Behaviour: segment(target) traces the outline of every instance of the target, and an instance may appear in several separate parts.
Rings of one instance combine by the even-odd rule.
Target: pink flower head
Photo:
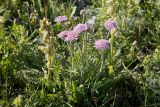
[[[87,31],[89,28],[87,24],[79,24],[72,29],[79,34],[79,33]]]
[[[111,19],[109,19],[104,23],[104,27],[109,30],[111,30],[117,28],[117,25],[115,21]]]
[[[68,33],[68,31],[63,31],[59,33],[58,36],[59,38],[64,39],[67,37]]]
[[[67,21],[68,19],[68,17],[66,16],[59,16],[57,17],[56,17],[54,21],[58,23],[63,23]]]
[[[78,34],[74,31],[68,31],[67,35],[64,39],[64,41],[70,42],[74,41],[78,39]]]
[[[109,41],[104,39],[99,39],[95,42],[94,46],[95,45],[94,47],[97,49],[103,50],[109,48]]]

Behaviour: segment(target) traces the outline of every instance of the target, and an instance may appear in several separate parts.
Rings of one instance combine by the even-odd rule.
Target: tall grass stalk
[[[101,53],[101,64],[99,72],[101,73],[103,69],[104,63],[104,49]]]
[[[103,70],[104,62],[104,50],[102,50],[101,53],[101,60],[100,58],[101,63],[99,71],[95,77],[96,77],[95,82],[96,83],[97,83],[100,76]]]
[[[84,37],[83,35],[83,40],[82,53],[82,64],[81,77],[83,77],[83,74],[85,69],[87,58],[86,60],[87,56],[87,33],[85,33]]]
[[[68,46],[70,53],[71,66],[70,75],[70,81],[72,77],[72,75],[71,72],[72,74],[71,70],[74,70],[74,57],[73,52],[74,54],[73,50],[73,46],[72,42],[68,42]]]
[[[114,35],[115,29],[113,29],[112,31],[111,29],[110,35],[111,33],[110,44],[110,59],[109,70],[109,74],[112,74],[114,70],[113,65],[113,52],[114,46],[113,45],[114,39]]]

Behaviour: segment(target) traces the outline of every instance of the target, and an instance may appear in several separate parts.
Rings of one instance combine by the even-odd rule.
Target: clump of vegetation
[[[39,107],[141,107],[141,106],[145,107],[149,106],[156,107],[160,106],[160,86],[159,82],[160,60],[160,30],[159,21],[160,5],[159,1],[131,0],[119,0],[115,1],[111,0],[82,0],[78,1],[74,0],[54,0],[7,0],[4,2],[0,1],[0,43],[0,106],[30,107],[32,106]]]

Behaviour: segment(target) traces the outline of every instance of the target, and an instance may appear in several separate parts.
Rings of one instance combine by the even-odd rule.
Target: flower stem
[[[104,60],[103,62],[104,56],[104,51],[102,51],[101,56],[101,66],[99,72],[101,73],[103,68]]]
[[[111,30],[111,34],[110,45],[110,61],[109,70],[109,74],[113,73],[113,47],[114,35]]]
[[[101,56],[101,64],[98,74],[97,72],[95,83],[98,81],[99,77],[102,72],[104,63],[104,51],[102,51]]]
[[[110,42],[111,48],[111,61],[110,63],[112,66],[113,62],[112,58],[113,56],[113,44],[114,36],[115,35],[111,34],[111,44]]]
[[[48,60],[47,64],[48,70],[48,80],[51,80],[51,75],[52,69],[51,71],[52,59],[52,51],[51,53],[52,49],[52,38],[49,39],[49,43],[48,46],[49,44],[48,48],[49,52],[48,53],[48,57],[47,62]]]
[[[81,77],[81,82],[82,80],[83,75],[85,68],[86,63],[87,51],[87,32],[86,35],[83,36],[83,40],[82,53],[82,64]]]
[[[70,52],[71,64],[71,68],[73,71],[74,67],[74,63],[73,54],[73,49],[72,42],[69,42],[68,44]],[[70,72],[70,80],[72,78],[71,71]]]

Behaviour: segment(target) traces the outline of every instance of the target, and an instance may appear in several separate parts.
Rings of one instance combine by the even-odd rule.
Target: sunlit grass
[[[72,2],[75,0],[34,0],[27,1],[17,0],[7,0],[4,2],[0,1],[0,44],[0,106],[33,107],[146,107],[151,106],[156,107],[160,106],[160,81],[159,77],[160,67],[160,25],[159,27],[160,8],[159,4],[155,2],[130,0],[119,0],[115,1],[111,0],[92,0],[90,1],[84,0]],[[65,16],[65,20],[61,17],[57,16]],[[55,18],[60,18],[56,20]]]

